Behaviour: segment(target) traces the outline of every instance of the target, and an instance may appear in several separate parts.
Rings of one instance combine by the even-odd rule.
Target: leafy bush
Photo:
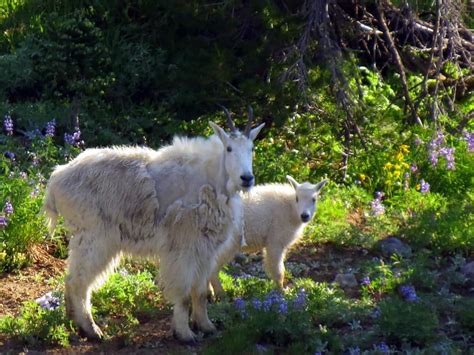
[[[156,312],[159,306],[162,297],[154,283],[154,278],[152,274],[146,271],[130,274],[124,269],[119,273],[113,274],[108,280],[106,284],[95,293],[92,300],[94,314],[105,322],[107,331],[111,334],[128,338],[132,336],[136,327],[139,323],[138,317],[145,315],[149,316]]]
[[[285,296],[275,291],[271,291],[259,296],[253,296],[249,301],[239,297],[234,302],[233,307],[224,306],[226,310],[226,330],[222,339],[209,347],[205,352],[210,354],[223,352],[235,354],[245,352],[271,351],[273,347],[309,352],[326,350],[327,345],[331,335],[326,332],[322,332],[313,326],[311,317],[312,311],[308,312],[309,300],[305,289],[301,288]],[[212,317],[223,313],[212,309],[211,315]],[[213,308],[220,308],[219,304]]]
[[[436,312],[428,305],[422,302],[408,302],[398,299],[390,298],[381,302],[379,305],[381,313],[379,320],[379,330],[388,340],[396,342],[400,344],[407,342],[413,343],[419,345],[425,345],[432,340],[436,338],[436,331],[439,324],[438,318]]]
[[[24,304],[19,317],[6,316],[0,319],[0,332],[17,338],[32,346],[40,344],[56,344],[65,347],[69,346],[69,338],[70,334],[73,330],[72,322],[65,317],[65,311],[63,306],[51,310],[43,308],[37,303],[33,301],[29,301]]]

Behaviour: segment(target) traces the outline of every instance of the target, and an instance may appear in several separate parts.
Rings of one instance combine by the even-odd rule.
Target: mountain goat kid
[[[73,236],[69,244],[68,272],[65,282],[65,301],[67,314],[89,338],[102,338],[102,332],[93,320],[91,312],[91,292],[103,283],[124,254],[145,257],[158,258],[160,262],[160,276],[165,298],[173,304],[172,330],[181,341],[192,342],[196,339],[189,326],[189,298],[192,302],[192,320],[198,328],[205,332],[212,332],[216,329],[207,316],[207,285],[219,253],[226,251],[242,231],[242,203],[238,192],[250,189],[253,184],[252,163],[253,141],[264,124],[250,130],[251,116],[249,111],[249,120],[243,134],[235,128],[228,112],[228,124],[233,131],[229,134],[211,121],[215,134],[209,138],[175,138],[172,144],[157,151],[145,148],[132,147],[88,149],[68,164],[57,167],[50,177],[43,209],[53,230],[60,213]]]
[[[246,244],[242,244],[240,239],[234,237],[233,248],[219,257],[217,267],[214,271],[210,282],[216,297],[223,297],[223,291],[218,274],[223,265],[232,260],[236,253],[242,250],[246,252],[256,252],[264,249],[264,262],[266,273],[279,287],[283,289],[284,275],[284,261],[288,248],[300,239],[307,224],[311,219],[315,212],[320,191],[329,180],[324,180],[315,185],[308,182],[300,184],[290,176],[286,176],[290,184],[271,184],[257,185],[247,194],[243,196],[244,212],[244,239]]]

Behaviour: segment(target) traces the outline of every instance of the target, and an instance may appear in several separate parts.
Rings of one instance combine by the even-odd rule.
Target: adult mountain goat
[[[247,194],[243,196],[244,212],[244,228],[245,244],[242,245],[241,239],[233,238],[232,248],[227,249],[227,253],[220,254],[217,266],[210,281],[216,296],[223,296],[222,286],[219,280],[218,273],[222,266],[233,259],[236,253],[241,250],[248,252],[256,252],[264,249],[264,263],[267,274],[279,287],[283,289],[284,275],[284,261],[288,248],[296,242],[302,236],[303,230],[314,214],[320,191],[329,180],[324,180],[315,185],[308,182],[300,184],[290,176],[286,176],[290,184],[271,184],[257,185]]]
[[[216,330],[207,315],[207,284],[219,254],[232,244],[234,234],[241,234],[242,212],[241,200],[238,191],[250,189],[253,184],[252,161],[253,141],[264,124],[251,130],[251,109],[249,120],[243,134],[235,128],[228,112],[228,124],[232,130],[230,134],[211,122],[215,134],[208,138],[175,138],[172,144],[156,151],[147,148],[125,147],[86,150],[68,164],[57,167],[50,178],[44,208],[53,230],[58,216],[62,215],[73,236],[69,245],[68,271],[65,283],[66,312],[89,338],[102,338],[102,332],[93,320],[91,312],[91,291],[105,281],[108,274],[117,264],[123,254],[160,258],[160,277],[165,298],[173,304],[172,327],[175,335],[182,341],[195,341],[195,336],[189,326],[188,302],[192,300],[192,320],[204,333]]]

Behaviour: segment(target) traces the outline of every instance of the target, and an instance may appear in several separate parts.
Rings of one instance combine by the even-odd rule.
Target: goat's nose
[[[241,175],[240,177],[242,181],[242,185],[246,187],[248,187],[252,185],[254,178],[254,176],[249,174],[244,174],[246,175]]]
[[[307,212],[305,212],[301,214],[301,218],[303,222],[307,222],[309,220],[310,216]]]

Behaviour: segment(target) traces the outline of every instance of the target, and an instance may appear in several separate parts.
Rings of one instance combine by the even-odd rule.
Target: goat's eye
[[[296,201],[298,204],[298,197],[296,197]]]
[[[232,147],[228,146],[227,148],[227,152],[231,152],[232,151]]]
[[[312,198],[313,203],[317,202],[316,201],[316,199],[314,198]]]

